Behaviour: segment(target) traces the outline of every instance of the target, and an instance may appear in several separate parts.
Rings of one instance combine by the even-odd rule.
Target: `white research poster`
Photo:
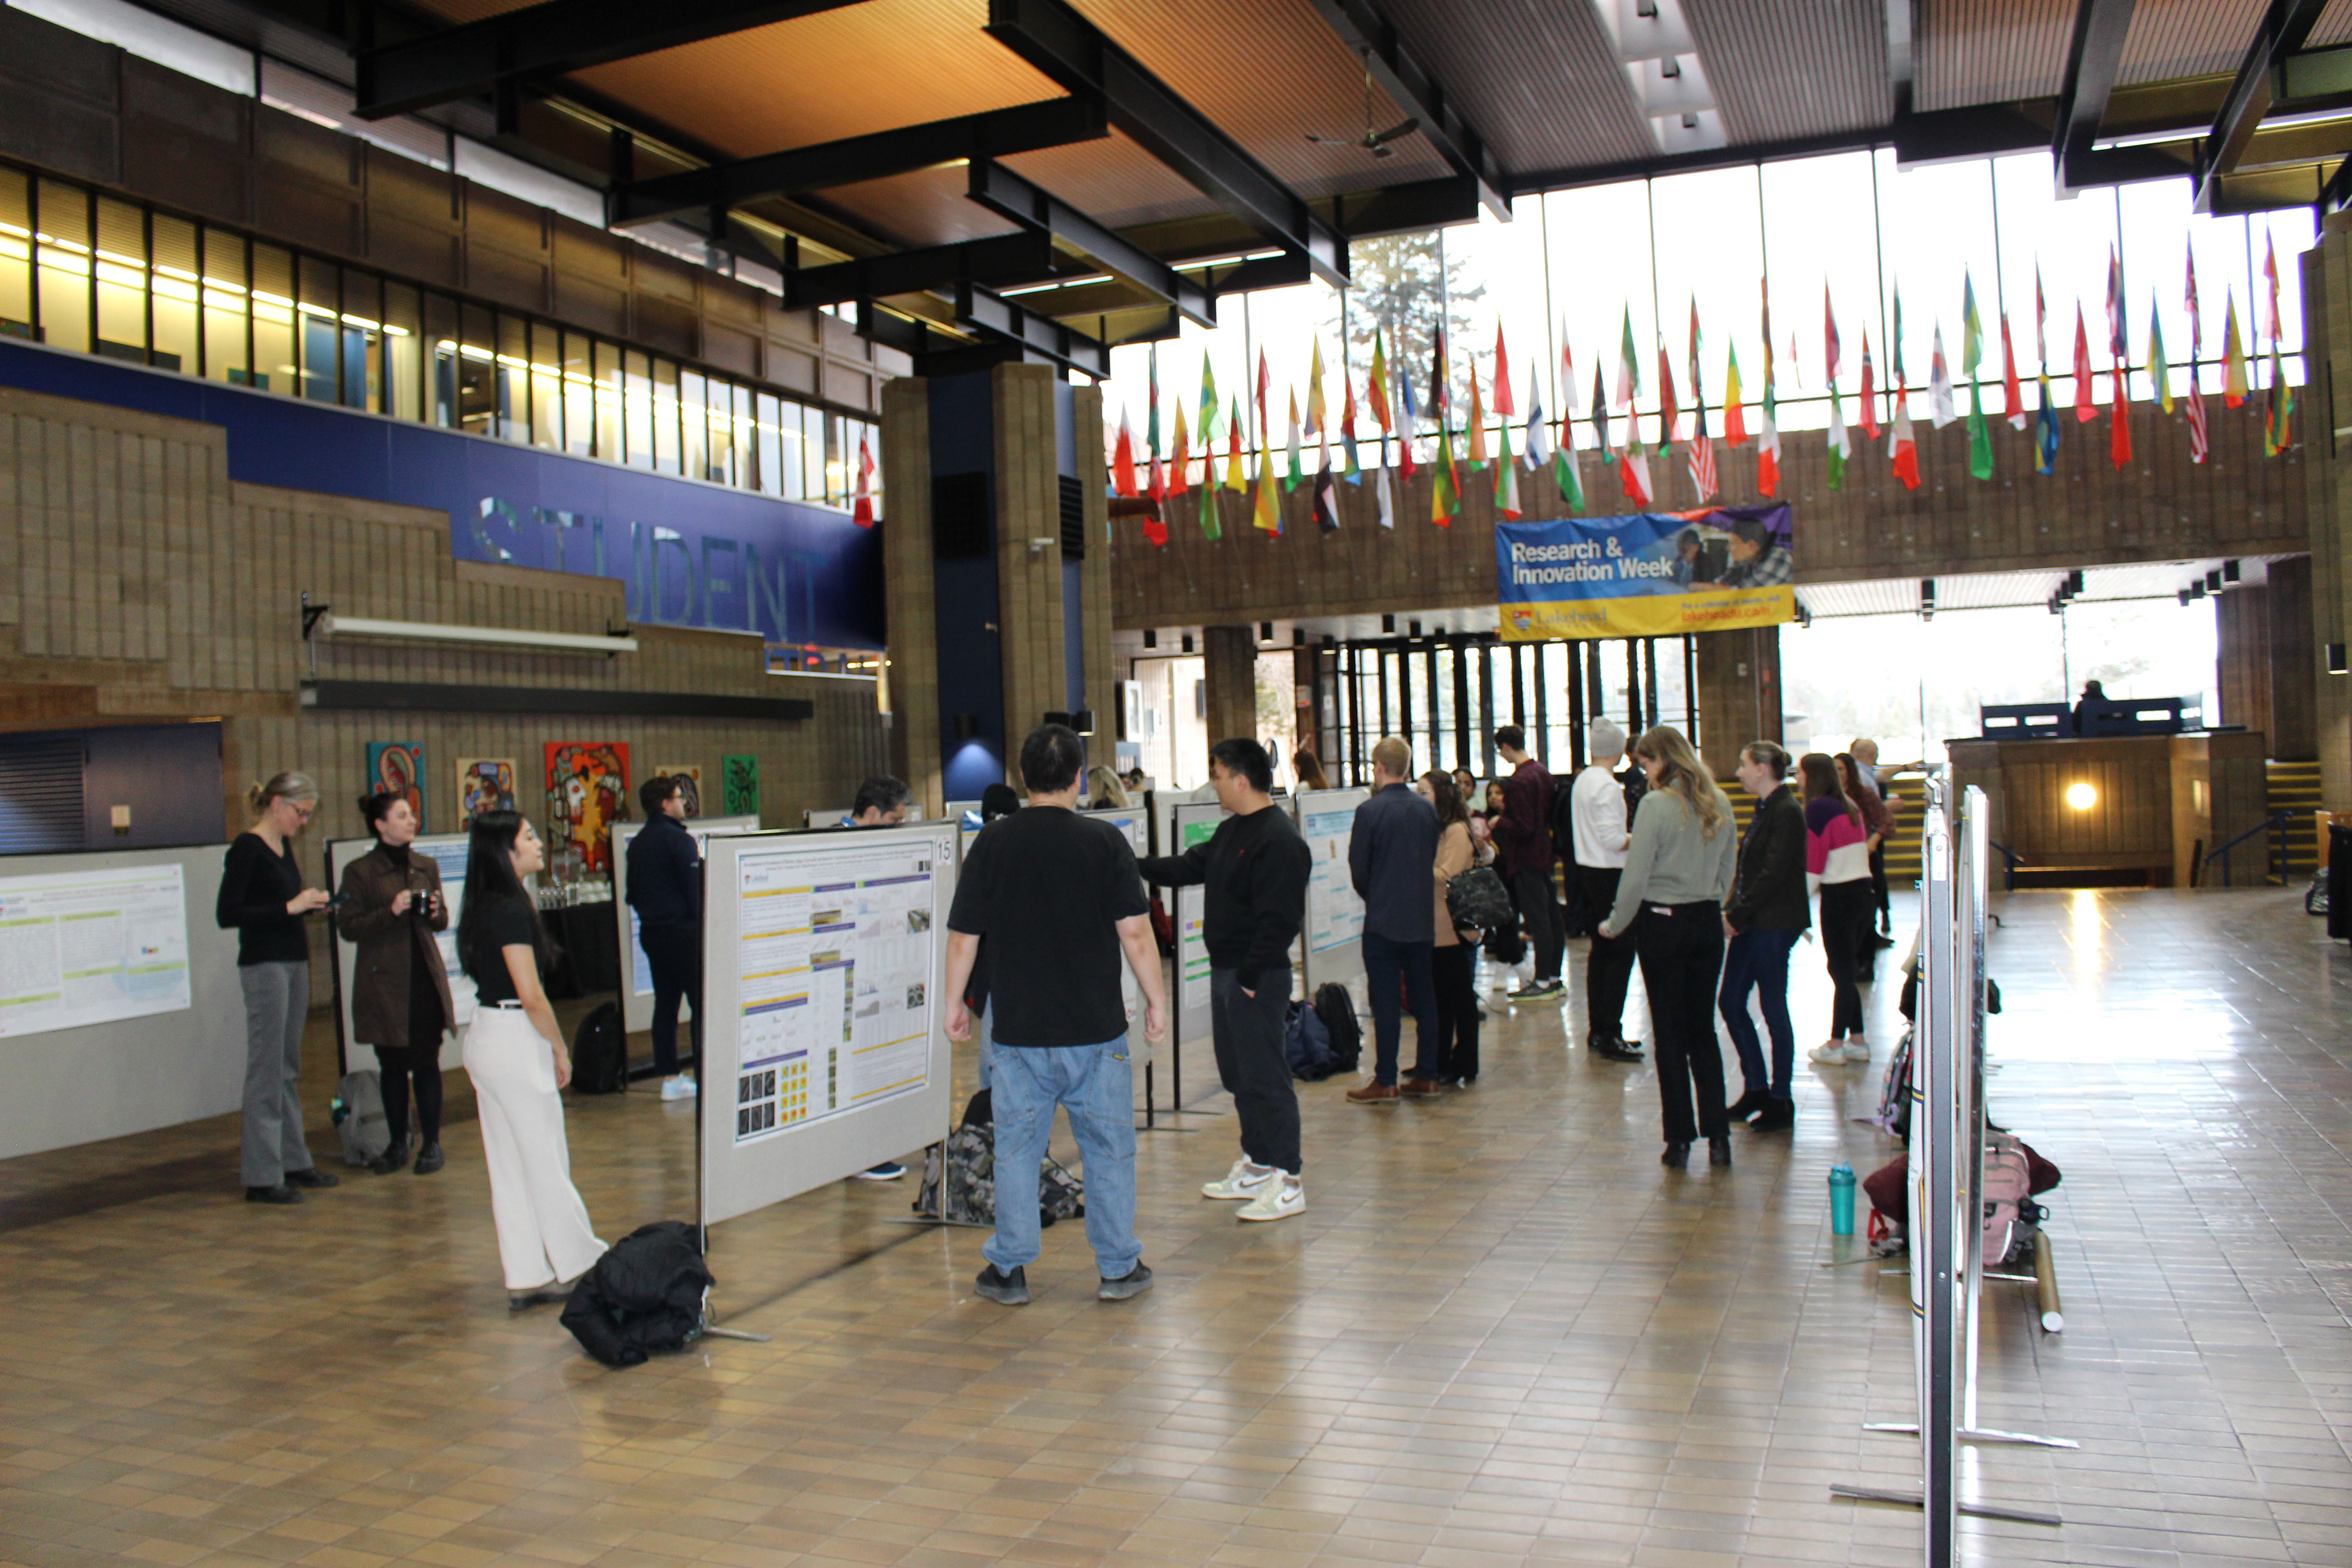
[[[1360,797],[1336,808],[1305,812],[1300,828],[1311,852],[1308,952],[1320,953],[1361,939],[1364,919],[1363,904],[1354,889],[1349,855]]]
[[[0,879],[0,1035],[14,1036],[75,1027],[186,1009],[192,1005],[184,885],[179,864]]]
[[[845,834],[840,847],[814,849],[805,841],[769,852],[747,851],[740,858],[739,994],[741,1017],[736,1089],[735,1141],[740,1145],[792,1127],[925,1087],[929,1073],[933,998],[929,994],[936,934],[944,922],[933,842],[877,846]]]

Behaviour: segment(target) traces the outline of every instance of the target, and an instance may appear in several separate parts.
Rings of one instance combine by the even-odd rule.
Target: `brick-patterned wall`
[[[906,356],[859,339],[846,321],[810,310],[785,310],[772,294],[183,74],[11,8],[0,7],[0,154],[329,256],[374,266],[400,279],[455,290],[769,383],[798,395],[869,413],[877,408],[880,383],[907,368]]]
[[[926,378],[908,377],[888,382],[883,393],[881,458],[886,503],[879,527],[885,568],[885,608],[888,639],[887,698],[891,708],[890,756],[892,771],[908,782],[929,816],[944,810],[931,510],[929,383]]]
[[[20,391],[0,390],[0,686],[25,712],[15,729],[121,714],[224,719],[224,837],[245,826],[242,788],[282,768],[310,772],[325,797],[310,837],[356,836],[367,742],[403,740],[425,746],[428,830],[453,828],[453,763],[459,755],[509,756],[518,763],[522,808],[542,814],[544,742],[615,740],[630,745],[632,784],[658,763],[699,763],[716,810],[720,755],[747,752],[760,757],[764,821],[796,827],[802,809],[845,804],[859,779],[885,765],[885,742],[869,684],[766,674],[762,644],[730,634],[640,626],[635,655],[542,654],[329,640],[319,645],[320,679],[810,698],[817,713],[803,723],[303,710],[298,698],[310,664],[299,632],[301,593],[354,616],[595,634],[625,623],[619,582],[454,560],[444,513],[229,482],[224,434],[214,426]]]
[[[2079,426],[2069,410],[2055,475],[2033,473],[2031,437],[1994,420],[1995,480],[1969,477],[1966,425],[1918,429],[1923,487],[1907,493],[1890,474],[1883,445],[1861,442],[1840,491],[1827,488],[1825,436],[1811,431],[1783,437],[1781,497],[1793,504],[1800,584],[2305,551],[2307,451],[2266,459],[2258,407],[2226,410],[2209,399],[2213,452],[2204,467],[2190,464],[2181,419],[2140,404],[2130,412],[2137,461],[2119,473],[2109,465],[2107,418]],[[1171,505],[1169,546],[1157,551],[1143,542],[1139,521],[1119,524],[1114,611],[1118,627],[1183,627],[1229,622],[1493,605],[1496,592],[1491,470],[1467,478],[1468,500],[1448,529],[1432,527],[1427,468],[1399,497],[1394,531],[1379,528],[1372,486],[1339,485],[1342,531],[1327,536],[1313,525],[1308,486],[1284,497],[1285,533],[1276,539],[1251,527],[1247,496],[1221,491],[1223,541],[1203,538],[1190,495]],[[1723,500],[1757,500],[1753,442],[1717,453]],[[1680,447],[1651,463],[1661,509],[1696,505]],[[1615,477],[1588,450],[1581,469],[1589,514],[1630,510]],[[1521,498],[1528,518],[1566,516],[1556,489],[1544,478],[1522,478]],[[2313,429],[2326,415],[2311,397]]]
[[[1079,434],[1077,453],[1085,504],[1086,552],[1081,574],[1081,608],[1086,705],[1096,715],[1096,731],[1088,750],[1089,762],[1115,765],[1119,708],[1118,683],[1126,671],[1115,653],[1112,616],[1112,551],[1107,541],[1108,520],[1108,488],[1098,476],[1087,479],[1092,455],[1087,434],[1102,428],[1102,400],[1099,388],[1080,386],[1074,391],[1074,426]]]
[[[996,480],[1000,628],[1008,768],[1016,770],[1020,742],[1045,712],[1067,710],[1065,651],[1055,374],[1044,365],[1002,365],[991,371]],[[1033,551],[1032,540],[1052,541]]]
[[[2309,450],[2309,545],[2312,560],[2310,589],[2315,749],[2322,766],[2324,805],[2336,812],[2352,812],[2352,676],[2330,675],[2324,668],[2326,646],[2352,637],[2352,496],[2331,426],[2330,400],[2313,399],[2304,408],[2305,432],[2315,443]],[[2301,258],[2307,342],[2312,347],[2313,379],[2324,384],[2352,384],[2352,240],[2339,214],[2327,220],[2317,244]]]

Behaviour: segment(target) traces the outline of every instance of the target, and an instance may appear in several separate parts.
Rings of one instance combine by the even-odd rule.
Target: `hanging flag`
[[[2270,330],[2274,349],[2280,344],[2283,334],[2280,300],[2280,275],[2276,261],[2274,237],[2266,237],[2266,257],[2263,271],[2267,285],[2270,310]]]
[[[1516,416],[1503,331],[1498,321],[1496,353],[1494,413],[1507,419]]]
[[[1646,454],[1636,439],[1621,453],[1619,466],[1621,485],[1630,504],[1634,510],[1647,510],[1652,503],[1652,490]]]
[[[1195,428],[1202,441],[1204,463],[1208,461],[1210,451],[1213,445],[1214,426],[1221,401],[1215,384],[1210,354],[1204,350],[1202,359],[1202,379]]]
[[[1663,451],[1675,441],[1678,412],[1668,353],[1662,342],[1658,351],[1659,396],[1660,400],[1658,448]],[[1629,433],[1633,426],[1633,422],[1629,415]]]
[[[1779,434],[1777,428],[1775,392],[1776,371],[1769,319],[1769,289],[1759,280],[1759,297],[1764,359],[1761,427],[1759,438],[1758,484],[1760,493],[1769,499],[1775,497],[1779,481]]]
[[[2035,446],[2037,472],[2044,476],[2054,474],[2054,459],[2060,445],[2062,426],[2053,398],[2048,375],[2044,374],[2039,377],[2040,400],[2037,434]]]
[[[1535,472],[1552,462],[1549,430],[1543,412],[1539,378],[1530,371],[1530,406],[1525,430],[1525,460],[1529,473]]]
[[[2078,298],[2077,306],[2077,328],[2074,345],[2075,413],[2078,422],[2088,422],[2095,416],[2093,396],[2093,375],[2084,315]]]
[[[1130,420],[1127,411],[1122,406],[1122,418],[1115,447],[1112,463],[1113,489],[1116,495],[1125,498],[1135,498],[1139,493],[1134,458]]]
[[[1893,474],[1909,490],[1917,490],[1922,482],[1918,465],[1915,434],[1907,402],[1907,386],[1899,385],[1890,438]]]
[[[1981,383],[1970,377],[1970,407],[1968,418],[1968,428],[1970,439],[1970,469],[1972,476],[1987,481],[1993,477],[1994,462],[1989,430],[1981,402]]]
[[[1345,395],[1340,420],[1340,430],[1345,465],[1342,477],[1349,483],[1360,485],[1361,478],[1357,438],[1354,428],[1358,417],[1351,371],[1346,374],[1344,380]]]
[[[1581,486],[1580,460],[1575,448],[1572,418],[1575,397],[1573,381],[1567,385],[1559,443],[1555,449],[1553,461],[1556,486],[1570,516],[1580,515],[1586,508]],[[1597,364],[1594,374],[1595,408],[1600,409],[1601,377]],[[1605,418],[1605,413],[1598,413],[1599,417]]]
[[[1904,352],[1904,331],[1903,312],[1898,288],[1893,297],[1893,351],[1891,354],[1891,367],[1899,386],[1907,389],[1907,374]]]
[[[1297,395],[1294,389],[1289,395],[1287,450],[1288,470],[1282,488],[1286,491],[1295,489],[1304,477],[1301,468],[1301,433],[1299,411]]]
[[[2192,249],[2187,247],[2185,298],[2191,336],[2185,416],[2189,428],[2192,463],[2201,465],[2208,459],[2210,446],[2206,412],[2201,393],[2201,330]]]
[[[1157,346],[1155,342],[1150,346],[1148,355],[1149,377],[1149,403],[1146,441],[1150,455],[1149,480],[1145,492],[1153,502],[1153,510],[1147,515],[1146,534],[1159,520],[1159,508],[1166,493],[1165,480],[1160,457],[1160,399],[1157,369]]]
[[[858,526],[872,530],[877,521],[873,501],[872,486],[877,468],[867,437],[861,433],[859,443],[859,454],[854,502],[853,521]]]
[[[1382,434],[1383,447],[1382,467],[1386,466],[1385,442],[1391,428],[1391,419],[1383,332],[1376,329],[1374,353],[1371,363],[1368,390],[1370,411]]]
[[[1323,368],[1320,363],[1319,336],[1313,340],[1311,347],[1306,429],[1307,436],[1321,437],[1328,435],[1327,423],[1328,407],[1323,390]]]
[[[1982,360],[1982,327],[1973,292],[1972,277],[1964,272],[1962,366],[1970,386],[1970,403],[1968,426],[1970,440],[1970,472],[1979,479],[1990,479],[1993,474],[1993,458],[1988,426],[1982,406],[1979,371]]]
[[[1277,478],[1269,442],[1261,435],[1257,476],[1254,490],[1254,525],[1261,531],[1277,536],[1282,532],[1282,518]]]
[[[2281,456],[2291,447],[2291,418],[2294,405],[2293,391],[2284,375],[2281,344],[2274,334],[2272,350],[2271,378],[2265,417],[2264,440],[2266,456]],[[2273,325],[2277,321],[2275,302],[2273,306]]]
[[[2030,419],[2024,405],[2007,312],[2003,310],[2000,317],[2000,331],[2004,368],[2003,389],[2004,416],[2014,430],[2023,431],[2028,426]]]
[[[1866,437],[1875,441],[1880,432],[1875,408],[1874,366],[1866,327],[1863,332],[1860,370],[1861,383],[1858,397],[1859,422]]]
[[[1593,421],[1596,434],[1596,447],[1605,460],[1612,450],[1609,422],[1608,405],[1601,395],[1602,387],[1601,372],[1596,363],[1594,374]]]
[[[1394,519],[1391,472],[1383,467],[1375,473],[1375,491],[1377,516],[1380,526],[1391,530],[1394,529]]]
[[[2249,380],[2245,357],[2242,349],[2234,307],[2234,290],[2226,293],[2227,302],[2224,328],[2224,399],[2226,408],[2237,408],[2246,401],[2249,391]]]
[[[1225,478],[1225,489],[1236,492],[1245,492],[1247,489],[1244,458],[1243,410],[1239,398],[1234,398],[1233,405],[1229,438],[1228,462]]]
[[[1168,495],[1178,496],[1187,493],[1189,487],[1188,468],[1190,458],[1190,437],[1183,405],[1180,402],[1176,405]]]
[[[1432,504],[1431,521],[1437,527],[1447,527],[1460,510],[1459,477],[1451,439],[1450,428],[1441,420],[1438,439],[1438,448],[1433,469]]]
[[[1699,503],[1704,504],[1717,492],[1717,477],[1713,447],[1707,429],[1703,395],[1694,390],[1694,433],[1688,447],[1688,464]]]
[[[2158,309],[2152,296],[2150,311],[2149,371],[2152,385],[2153,400],[2162,412],[2168,414],[2174,411],[2174,400],[2170,384],[2170,370],[2163,343]]]
[[[1642,391],[1638,375],[1636,350],[1630,321],[1630,305],[1625,308],[1621,345],[1621,357],[1614,405],[1630,412],[1632,405]]]
[[[1320,530],[1327,534],[1339,530],[1334,478],[1331,463],[1328,432],[1321,436],[1318,446],[1318,461],[1312,495],[1312,512]]]
[[[1932,335],[1929,388],[1930,421],[1933,427],[1940,429],[1958,418],[1955,393],[1945,354],[1938,323]]]
[[[1743,390],[1736,355],[1736,345],[1727,350],[1728,354],[1724,410],[1725,442],[1727,446],[1735,447],[1745,444],[1748,438],[1744,415]]]
[[[1508,437],[1509,426],[1507,422],[1498,426],[1498,447],[1495,492],[1495,503],[1497,513],[1507,521],[1515,521],[1520,517],[1517,469],[1509,447]]]
[[[1262,450],[1270,443],[1270,426],[1268,422],[1266,406],[1269,385],[1268,365],[1265,350],[1261,346],[1257,369],[1255,393],[1256,429]]]
[[[1484,405],[1474,358],[1471,367],[1467,424],[1467,466],[1473,471],[1482,470],[1486,465],[1489,455],[1486,439]]]
[[[1417,424],[1418,410],[1411,384],[1409,366],[1400,363],[1397,374],[1400,415],[1400,481],[1409,487],[1416,469],[1413,449]]]
[[[1827,471],[1829,487],[1833,490],[1842,489],[1845,464],[1850,453],[1850,441],[1836,382],[1840,366],[1839,338],[1826,283],[1824,285],[1824,305],[1825,377],[1831,398],[1831,421],[1827,447]]]
[[[2118,470],[2132,460],[2132,449],[2129,426],[2128,363],[2125,297],[2119,257],[2111,246],[2108,281],[2107,316],[2113,382],[2113,400],[2111,409],[2111,460]]]

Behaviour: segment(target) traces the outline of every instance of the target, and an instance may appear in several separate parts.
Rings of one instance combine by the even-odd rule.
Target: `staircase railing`
[[[2274,834],[2273,849],[2284,878],[2287,858],[2286,826],[2299,814],[2291,810],[2283,810],[2273,814],[2263,822],[2241,834],[2205,856],[2201,867],[2210,868],[2217,859],[2221,863],[2223,887],[2233,887],[2231,854],[2241,846],[2266,833]],[[2267,879],[2267,866],[2263,876]]]

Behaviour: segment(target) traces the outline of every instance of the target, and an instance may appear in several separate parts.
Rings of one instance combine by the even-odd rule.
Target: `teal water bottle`
[[[1832,1169],[1829,1176],[1832,1234],[1841,1237],[1853,1235],[1856,1178],[1851,1164],[1842,1161]]]

